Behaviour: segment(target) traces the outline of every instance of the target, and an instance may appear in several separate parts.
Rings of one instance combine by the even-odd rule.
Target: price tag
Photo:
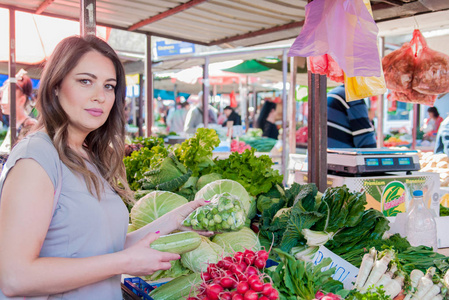
[[[335,267],[335,272],[332,276],[332,278],[343,283],[345,289],[352,289],[354,282],[355,284],[356,276],[358,275],[359,269],[354,266],[348,262],[325,247],[324,246],[320,246],[314,257],[312,261],[313,261],[314,265],[318,265],[324,258],[331,258],[332,260],[330,265],[322,269],[323,272],[331,268]]]

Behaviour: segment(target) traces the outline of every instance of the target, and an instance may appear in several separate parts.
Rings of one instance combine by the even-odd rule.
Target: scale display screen
[[[381,161],[383,166],[390,166],[394,165],[394,162],[393,158],[382,158]]]
[[[411,159],[408,157],[404,157],[402,158],[398,158],[399,165],[410,165],[411,163]]]
[[[366,165],[369,166],[379,166],[379,160],[376,158],[366,158],[365,161]]]

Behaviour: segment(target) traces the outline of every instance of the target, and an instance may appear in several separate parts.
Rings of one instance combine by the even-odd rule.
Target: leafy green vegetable
[[[364,293],[363,294],[356,290],[352,290],[349,295],[346,299],[351,300],[391,300],[391,297],[387,295],[382,287],[377,287],[374,292],[373,289],[368,290],[368,292]]]
[[[143,189],[153,189],[169,191],[174,191],[181,187],[184,183],[188,180],[192,173],[189,169],[188,171],[185,166],[179,162],[174,154],[171,153],[163,160],[158,169],[150,170],[144,173],[144,178],[140,180]]]
[[[217,263],[222,255],[224,251],[218,244],[214,243],[207,238],[202,236],[202,241],[199,247],[192,251],[185,253],[181,255],[181,261],[182,265],[186,267],[192,271],[198,273],[206,271],[208,263]]]
[[[152,137],[141,137],[139,136],[134,139],[132,143],[135,144],[139,144],[146,148],[151,149],[156,146],[164,147],[164,141],[162,138],[156,137],[150,136]]]
[[[183,142],[180,146],[175,149],[175,153],[180,162],[193,172],[192,176],[197,177],[201,175],[203,169],[213,165],[212,156],[212,152],[215,147],[219,145],[219,139],[217,134],[215,130],[211,129],[203,128],[198,128],[195,136]]]
[[[257,251],[261,249],[260,243],[258,238],[254,231],[244,226],[240,231],[230,232],[226,233],[218,234],[213,237],[212,241],[220,246],[224,249],[226,255],[232,255],[236,252],[240,251],[243,252],[247,249],[250,249],[254,251]]]
[[[274,270],[268,269],[267,272],[273,280],[273,285],[280,293],[281,299],[308,300],[315,299],[315,295],[318,291],[322,291],[326,293],[334,293],[342,296],[346,296],[348,292],[343,289],[343,284],[331,278],[335,271],[335,268],[330,268],[324,271],[321,269],[328,267],[331,262],[330,258],[323,259],[322,262],[315,266],[310,262],[306,262],[296,259],[292,256],[278,249],[273,249],[280,256],[280,263]]]
[[[220,174],[216,173],[212,173],[201,176],[196,183],[196,188],[199,190],[203,188],[206,185],[214,181],[222,179],[222,177]]]
[[[449,208],[445,207],[444,206],[440,204],[440,216],[449,216]]]
[[[147,281],[154,281],[163,278],[176,278],[181,276],[190,274],[192,272],[191,271],[182,265],[180,260],[176,260],[170,262],[172,266],[170,269],[166,270],[159,270],[157,271],[151,275],[147,276],[143,276],[142,278]]]
[[[163,160],[168,156],[169,150],[162,145],[156,145],[151,148],[143,147],[139,151],[135,151],[129,156],[123,159],[125,165],[128,184],[129,184],[131,189],[135,191],[141,189],[142,182],[141,184],[140,180],[144,178],[144,173],[150,170],[159,168]]]
[[[166,191],[153,191],[140,199],[133,207],[130,214],[132,225],[137,229],[142,227],[174,209],[189,202],[185,198],[176,194]]]
[[[241,154],[234,152],[226,159],[221,160],[217,159],[213,160],[216,164],[209,169],[209,173],[215,172],[221,174],[224,179],[230,179],[239,182],[248,192],[251,196],[258,196],[259,194],[268,192],[275,184],[282,184],[283,176],[276,170],[272,168],[274,164],[271,158],[267,155],[255,156],[255,149],[246,150]]]

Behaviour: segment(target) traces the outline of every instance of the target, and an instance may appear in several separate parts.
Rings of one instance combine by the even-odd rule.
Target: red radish
[[[257,292],[256,292],[252,290],[248,290],[244,295],[244,300],[258,300],[258,296]]]
[[[217,262],[216,266],[217,264],[217,267],[222,268],[223,268],[224,264],[223,266],[224,263],[223,260],[219,260],[221,261]]]
[[[212,282],[214,284],[222,285],[221,284],[221,278],[220,278],[216,277],[218,278],[214,278]]]
[[[227,288],[232,288],[234,284],[234,280],[230,279],[232,278],[227,277],[223,277],[222,279],[221,277],[220,283],[222,287]]]
[[[234,259],[236,259],[239,264],[243,259],[243,252],[236,252],[234,255]]]
[[[265,267],[266,263],[266,261],[260,258],[258,258],[254,260],[254,266],[259,269],[263,269]]]
[[[261,292],[263,289],[263,283],[258,280],[257,281],[253,281],[250,285],[250,288],[256,292]]]
[[[279,294],[277,290],[273,288],[271,294],[267,297],[271,300],[275,300],[279,299]]]
[[[247,282],[243,281],[241,282],[239,282],[237,286],[237,292],[240,294],[244,294],[249,290],[249,286]]]
[[[323,292],[319,291],[318,291],[315,296],[316,299],[320,300],[325,294]]]
[[[185,300],[198,300],[198,298],[194,297],[189,297]]]
[[[231,270],[227,270],[224,272],[225,276],[233,277],[232,276],[234,275],[232,271]]]
[[[247,269],[247,264],[246,263],[242,261],[242,262],[239,263],[240,268],[244,271]]]
[[[235,294],[232,298],[232,300],[244,300],[244,299],[243,295],[237,294]]]
[[[235,264],[231,265],[230,269],[233,273],[237,275],[243,273],[244,269],[245,271],[244,263],[240,264]]]
[[[236,275],[237,278],[239,282],[243,281],[247,281],[247,277],[244,273],[240,273]]]
[[[224,291],[223,287],[218,284],[212,284],[206,289],[206,293],[207,297],[211,299],[212,300],[219,300],[219,295]]]
[[[219,299],[222,300],[232,300],[232,297],[230,292],[225,292],[221,294]]]
[[[268,252],[264,250],[260,250],[258,251],[257,251],[256,255],[257,257],[262,259],[266,261],[267,259],[268,261],[269,256]]]
[[[204,280],[202,281],[206,281],[206,282],[212,279],[211,275],[207,272],[203,272],[202,274],[201,272],[201,278]]]
[[[258,300],[269,300],[269,298],[265,296],[261,296]]]
[[[247,281],[249,281],[247,282],[251,285],[254,281],[260,281],[260,279],[258,275],[256,274],[252,274],[254,275],[249,276]]]
[[[249,276],[256,275],[258,274],[258,270],[254,267],[253,266],[249,266],[248,268],[247,266],[246,273]]]
[[[269,296],[272,292],[273,288],[271,284],[270,283],[266,283],[263,285],[262,294],[265,296]],[[316,295],[315,298],[317,298]]]

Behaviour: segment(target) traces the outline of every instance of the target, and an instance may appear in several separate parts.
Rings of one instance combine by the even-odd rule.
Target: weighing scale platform
[[[405,172],[409,173],[420,169],[419,158],[416,150],[398,150],[386,148],[330,148],[327,155],[328,171],[338,174],[341,173],[356,176],[379,174],[382,174],[386,172]]]

